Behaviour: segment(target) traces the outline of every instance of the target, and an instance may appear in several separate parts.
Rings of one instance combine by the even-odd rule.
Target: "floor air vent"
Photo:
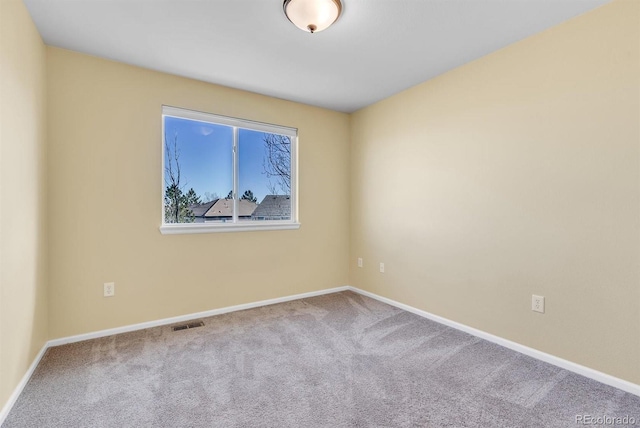
[[[195,321],[193,322],[192,322],[172,327],[173,331],[177,331],[189,329],[204,326],[204,322],[202,321]]]

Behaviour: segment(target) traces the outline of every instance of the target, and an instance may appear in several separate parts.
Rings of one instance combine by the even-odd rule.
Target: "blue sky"
[[[185,192],[192,187],[204,202],[206,192],[215,193],[220,197],[225,197],[232,188],[232,148],[233,128],[228,126],[220,125],[173,117],[165,116],[165,134],[172,148],[173,136],[177,135],[178,146],[182,178],[181,183]],[[269,179],[263,173],[264,144],[262,140],[264,133],[240,128],[239,135],[239,192],[240,196],[245,190],[252,190],[259,203],[268,192]],[[165,154],[165,163],[168,161]]]

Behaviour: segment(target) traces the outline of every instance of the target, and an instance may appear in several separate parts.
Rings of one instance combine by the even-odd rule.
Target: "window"
[[[160,229],[162,233],[197,233],[223,231],[290,229],[298,228],[296,202],[296,159],[297,129],[163,106],[163,223]]]

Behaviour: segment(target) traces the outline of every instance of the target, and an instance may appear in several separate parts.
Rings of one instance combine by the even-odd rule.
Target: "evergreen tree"
[[[188,206],[201,204],[202,203],[201,199],[196,193],[193,188],[190,188],[186,195],[186,202]]]
[[[241,199],[256,203],[257,202],[257,198],[255,198],[253,192],[250,190],[246,190],[243,194],[241,198]]]
[[[165,191],[165,223],[191,223],[195,221],[194,215],[190,208],[189,199],[176,184],[168,185]]]

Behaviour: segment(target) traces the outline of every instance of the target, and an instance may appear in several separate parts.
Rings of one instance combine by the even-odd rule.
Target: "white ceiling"
[[[281,0],[24,0],[44,40],[47,44],[165,72],[345,112],[351,112],[606,3],[611,0],[343,0],[343,14],[333,26],[321,33],[311,34],[299,30],[285,18]]]

